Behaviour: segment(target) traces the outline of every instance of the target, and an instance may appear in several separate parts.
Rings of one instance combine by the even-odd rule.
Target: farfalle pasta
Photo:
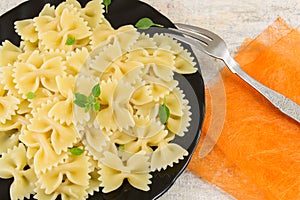
[[[21,40],[19,47],[8,41],[3,42],[0,49],[0,178],[14,178],[10,191],[11,200],[29,198],[30,194],[36,199],[54,200],[59,196],[62,200],[73,199],[86,199],[100,190],[105,194],[120,187],[125,179],[135,188],[145,191],[150,190],[152,172],[162,170],[172,166],[189,153],[173,141],[175,137],[183,137],[188,131],[191,113],[189,103],[174,77],[174,73],[190,74],[196,71],[195,64],[189,52],[174,40],[161,34],[149,35],[138,31],[131,24],[114,29],[104,17],[104,7],[101,0],[92,0],[83,7],[75,0],[67,0],[55,7],[47,3],[37,17],[15,22],[15,29]],[[91,90],[98,83],[102,92],[92,101],[99,102],[101,109],[94,111],[85,109],[75,104],[76,93],[91,97]],[[164,102],[169,109],[170,115],[166,123],[161,122],[158,109]],[[78,155],[71,152],[73,148],[81,151]]]

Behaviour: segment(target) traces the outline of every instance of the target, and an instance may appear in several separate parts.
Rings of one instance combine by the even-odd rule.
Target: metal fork
[[[178,29],[168,28],[170,30],[165,34],[184,42],[199,49],[205,53],[211,56],[222,60],[228,67],[231,71],[245,81],[263,95],[267,99],[277,108],[282,112],[293,119],[300,123],[300,106],[290,99],[279,93],[267,87],[254,79],[241,69],[239,64],[232,58],[230,54],[226,44],[223,39],[214,33],[205,29],[197,27],[190,25],[177,23],[176,25]]]

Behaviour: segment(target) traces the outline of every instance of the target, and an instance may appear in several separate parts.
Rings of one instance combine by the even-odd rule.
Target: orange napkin
[[[226,94],[226,114],[223,129],[220,137],[212,152],[203,159],[198,158],[200,147],[208,129],[211,118],[211,108],[209,91],[213,91],[214,85],[207,90],[206,98],[207,110],[201,140],[193,156],[188,168],[203,178],[226,191],[237,199],[246,200],[261,200],[268,199],[273,200],[278,199],[283,200],[300,199],[300,124],[281,113],[257,92],[225,68],[221,73]],[[245,71],[254,78],[269,87],[285,95],[300,105],[300,32],[296,29],[289,27],[282,19],[279,18],[254,40],[246,40],[235,57]]]

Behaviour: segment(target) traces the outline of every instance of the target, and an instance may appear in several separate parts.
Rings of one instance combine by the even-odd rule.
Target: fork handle
[[[282,112],[289,116],[295,120],[299,123],[300,123],[300,106],[290,99],[279,93],[267,87],[254,79],[241,69],[238,63],[232,58],[230,59],[223,60],[228,67],[229,67],[232,72],[236,74],[259,92],[267,99],[277,108]]]

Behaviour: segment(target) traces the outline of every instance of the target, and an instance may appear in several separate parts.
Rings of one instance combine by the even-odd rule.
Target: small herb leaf
[[[75,104],[80,107],[83,108],[86,113],[90,111],[91,109],[95,111],[95,112],[100,110],[100,102],[97,101],[97,97],[99,97],[101,92],[99,83],[92,88],[92,94],[89,96],[83,95],[85,94],[75,93],[75,97],[74,104]]]
[[[70,148],[70,153],[73,155],[78,156],[80,155],[85,151],[79,148],[75,147],[71,149]]]
[[[32,99],[36,97],[37,95],[36,94],[32,92],[28,92],[26,95],[28,99]]]
[[[75,42],[75,38],[73,37],[68,37],[65,44],[68,45],[73,45]]]
[[[100,110],[100,102],[96,102],[93,107],[93,108],[95,112]]]
[[[125,146],[124,145],[120,145],[119,148],[120,151],[125,151]]]
[[[170,114],[170,111],[166,104],[166,100],[164,97],[164,102],[163,104],[159,106],[159,114],[160,120],[162,124],[165,124],[169,118]]]
[[[85,113],[89,112],[90,108],[91,108],[91,104],[87,104],[85,107]]]
[[[103,0],[103,4],[105,5],[105,12],[108,13],[108,7],[111,3],[111,0]]]
[[[88,102],[88,100],[87,96],[83,95],[85,94],[75,93],[75,98],[74,103],[78,106],[84,108]]]
[[[80,107],[82,108],[86,107],[86,103],[78,100],[77,98],[75,101],[74,99],[74,104],[75,104]]]
[[[154,23],[151,19],[150,19],[146,17],[144,18],[142,18],[139,20],[138,21],[135,25],[136,28],[146,30],[144,29],[148,29],[153,26],[162,27],[164,26],[162,25]]]
[[[86,95],[78,93],[75,93],[75,98],[78,100],[86,103],[88,98]]]
[[[95,85],[92,89],[92,95],[97,98],[98,97],[100,96],[101,92],[100,85],[99,84]]]

